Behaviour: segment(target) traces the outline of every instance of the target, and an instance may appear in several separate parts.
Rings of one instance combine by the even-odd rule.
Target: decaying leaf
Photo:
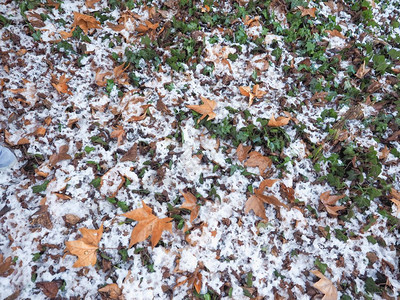
[[[3,254],[0,254],[0,277],[7,277],[15,270],[11,267],[13,264],[11,256],[7,258],[4,260]]]
[[[50,166],[54,166],[59,162],[63,160],[67,160],[73,158],[68,154],[67,154],[69,147],[68,145],[64,145],[59,148],[59,153],[51,155],[49,159],[49,162]]]
[[[365,61],[364,61],[359,68],[356,73],[355,76],[360,79],[364,78],[365,75],[371,70],[370,68],[366,68]]]
[[[337,300],[338,298],[338,293],[336,288],[331,281],[320,272],[321,271],[315,270],[310,271],[321,280],[313,284],[314,287],[324,294],[324,296],[321,300]]]
[[[176,287],[179,286],[180,286],[186,283],[189,285],[187,286],[193,286],[198,294],[200,294],[201,289],[202,285],[202,275],[200,272],[199,267],[195,268],[197,269],[190,275],[188,277],[187,275],[185,279],[179,282],[177,282]]]
[[[397,218],[400,214],[400,192],[392,188],[391,191],[390,196],[394,197],[390,199],[396,206],[397,210],[396,212],[396,216]]]
[[[57,93],[65,93],[71,95],[72,95],[72,92],[70,91],[68,86],[67,83],[71,78],[67,78],[64,73],[57,81],[55,75],[52,75],[52,84],[54,88],[59,92]]]
[[[111,132],[110,137],[113,138],[117,138],[117,146],[120,146],[125,135],[125,131],[122,126],[118,125],[117,125],[115,129]]]
[[[266,187],[270,187],[269,188],[273,186],[273,184],[280,180],[277,179],[267,179],[263,180],[260,184],[259,189],[262,193],[264,191]]]
[[[48,297],[52,299],[56,297],[58,293],[59,287],[56,281],[49,281],[47,282],[37,282],[36,285],[39,289],[40,288],[43,293]]]
[[[83,267],[93,265],[97,262],[97,256],[96,252],[103,233],[103,223],[98,230],[83,228],[79,229],[83,237],[75,241],[67,241],[66,244],[66,250],[65,250],[67,254],[76,255],[79,259],[74,263],[73,267]]]
[[[244,146],[242,145],[244,144],[240,143],[236,150],[237,158],[238,156],[239,161],[243,162],[247,157],[250,150],[251,150],[252,146]]]
[[[301,16],[304,17],[302,16],[307,16],[307,15],[314,18],[316,17],[315,15],[316,9],[315,7],[311,8],[305,8],[301,6],[296,7],[301,11]]]
[[[156,246],[160,239],[163,231],[166,230],[170,231],[172,234],[172,223],[170,223],[173,219],[168,217],[161,219],[156,216],[152,214],[152,209],[149,207],[142,201],[143,207],[131,211],[122,215],[138,222],[132,232],[130,241],[129,248],[135,244],[141,242],[145,240],[151,235],[151,241],[152,247]]]
[[[285,117],[281,116],[276,119],[275,118],[273,114],[268,122],[268,126],[275,127],[279,127],[287,125],[291,119],[291,117]]]
[[[129,67],[129,63],[125,68],[125,64],[121,64],[121,65],[114,68],[113,71],[116,82],[120,84],[125,85],[129,84],[129,78],[127,73],[125,73],[125,70]]]
[[[272,163],[271,159],[267,157],[256,151],[252,151],[249,155],[250,156],[244,164],[244,166],[249,167],[258,167],[260,172],[261,177],[264,174],[265,170],[271,167]]]
[[[343,39],[347,39],[346,38],[342,33],[335,29],[333,30],[326,30],[327,34],[328,33],[330,37],[338,37]]]
[[[245,96],[248,97],[249,97],[249,106],[251,106],[254,98],[260,98],[267,94],[267,92],[259,90],[259,85],[257,84],[253,86],[253,88],[252,92],[250,86],[240,86],[239,89],[240,93]]]
[[[137,158],[137,143],[134,143],[132,147],[127,151],[121,159],[121,162],[130,161],[135,161]]]
[[[85,3],[85,5],[89,8],[94,8],[94,4],[102,0],[86,0]]]
[[[74,12],[74,21],[72,25],[72,31],[74,31],[76,26],[79,26],[84,32],[87,36],[89,28],[90,29],[101,28],[100,23],[100,22],[93,17],[88,15],[83,14],[76,12]]]
[[[328,191],[321,194],[320,197],[321,202],[323,203],[326,209],[329,214],[330,215],[335,217],[339,215],[338,214],[337,211],[347,208],[344,206],[334,206],[338,200],[339,200],[345,197],[345,195],[338,195],[334,196],[330,195],[330,191]]]
[[[216,113],[213,111],[217,105],[215,101],[207,99],[207,98],[200,96],[201,100],[202,100],[203,104],[199,105],[186,105],[186,107],[195,111],[203,115],[201,117],[199,120],[200,121],[206,117],[208,116],[208,120],[211,120],[215,118],[216,117]]]
[[[253,210],[254,214],[259,217],[265,220],[267,220],[267,218],[265,212],[264,202],[259,198],[255,195],[253,195],[246,201],[245,206],[245,213],[247,214],[252,210]]]
[[[180,208],[182,208],[187,209],[191,211],[190,218],[190,222],[192,223],[194,219],[198,216],[200,208],[199,204],[198,206],[197,203],[197,199],[192,193],[188,192],[184,193],[185,192],[180,191],[184,198],[185,198],[185,202],[182,204]]]
[[[44,227],[48,229],[52,229],[53,227],[52,221],[51,220],[51,216],[49,212],[48,211],[48,205],[40,205],[40,206],[39,210],[34,213],[29,219],[31,224],[35,226],[40,226]]]
[[[105,286],[104,287],[99,289],[98,291],[102,293],[107,293],[109,298],[107,299],[116,299],[120,300],[124,299],[123,295],[122,294],[122,290],[116,283],[112,283]]]

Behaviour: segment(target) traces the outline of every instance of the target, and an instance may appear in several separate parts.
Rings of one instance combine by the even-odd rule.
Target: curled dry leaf
[[[186,105],[186,107],[195,111],[201,114],[203,114],[202,115],[198,122],[208,116],[208,120],[211,120],[215,118],[216,117],[216,113],[213,111],[217,105],[215,101],[207,99],[207,98],[200,96],[201,100],[202,100],[203,104],[199,105]]]
[[[125,70],[129,67],[129,63],[125,68],[124,65],[126,64],[121,64],[121,65],[114,68],[113,71],[116,82],[119,84],[125,85],[129,84],[129,78],[127,73],[125,73]]]
[[[160,239],[163,231],[166,230],[170,231],[172,234],[172,223],[170,223],[173,219],[168,217],[161,219],[156,216],[152,214],[152,209],[149,207],[142,201],[143,207],[131,211],[122,215],[138,222],[132,232],[130,241],[129,248],[135,244],[141,242],[145,240],[151,235],[151,241],[152,247],[156,246]]]
[[[267,92],[259,90],[259,85],[257,84],[253,86],[253,88],[252,92],[250,86],[240,86],[239,89],[240,93],[244,96],[249,97],[249,106],[251,106],[254,98],[260,98],[267,94]]]
[[[189,286],[193,286],[198,294],[200,294],[202,285],[202,275],[200,272],[198,266],[195,271],[190,275],[186,277],[187,278],[181,281],[176,284],[176,287],[180,286],[186,283],[187,282]]]
[[[244,144],[240,143],[236,150],[236,153],[238,158],[240,162],[242,162],[247,158],[248,154],[251,149],[251,146],[244,146],[242,145]]]
[[[360,66],[355,75],[356,77],[360,79],[364,78],[365,75],[371,70],[370,68],[366,68],[365,62],[365,60],[361,66]]]
[[[267,125],[273,127],[279,127],[287,125],[291,119],[291,117],[285,117],[281,116],[276,119],[275,118],[273,114],[267,124]]]
[[[102,293],[107,293],[109,298],[107,299],[116,299],[120,300],[124,299],[123,295],[122,294],[122,289],[118,287],[118,285],[114,283],[106,285],[102,289],[101,287],[98,291]]]
[[[315,7],[311,8],[305,8],[301,6],[296,7],[301,11],[301,16],[304,17],[302,16],[307,16],[307,15],[314,18],[316,17],[315,15],[316,9]]]
[[[67,154],[69,147],[68,145],[64,145],[59,148],[59,153],[51,155],[49,159],[49,162],[50,166],[54,166],[59,162],[63,160],[67,160],[72,158],[71,156]]]
[[[328,191],[321,194],[320,197],[321,202],[323,203],[329,215],[337,217],[338,215],[337,211],[342,210],[346,208],[345,206],[334,206],[338,200],[339,200],[345,197],[345,195],[338,195],[334,196],[330,195],[330,191]]]
[[[336,288],[331,281],[320,272],[321,271],[315,270],[310,271],[321,280],[313,284],[314,287],[324,294],[324,296],[321,300],[337,300],[338,298],[338,293]]]
[[[74,263],[73,267],[84,267],[96,264],[97,256],[96,252],[103,233],[103,223],[98,230],[83,228],[79,229],[83,237],[81,239],[74,241],[66,241],[66,254],[76,255],[79,259]]]
[[[53,80],[52,84],[55,89],[56,89],[58,93],[65,93],[71,95],[72,95],[72,93],[69,89],[67,82],[70,81],[71,78],[67,78],[64,73],[58,80],[58,81],[56,80],[55,75],[52,75],[52,80]]]
[[[249,167],[258,167],[261,176],[264,174],[265,170],[271,167],[272,163],[271,159],[267,157],[256,151],[252,151],[249,155],[250,156],[246,162],[245,161],[244,166]]]
[[[74,31],[76,26],[78,26],[83,30],[86,35],[88,34],[88,30],[94,28],[101,28],[100,23],[100,22],[93,17],[88,15],[83,14],[76,12],[74,12],[74,21],[72,25],[73,28],[71,32]]]
[[[185,192],[180,191],[183,196],[185,200],[185,202],[179,207],[182,208],[187,209],[191,211],[190,218],[190,222],[192,223],[194,219],[198,216],[200,208],[199,204],[198,206],[197,203],[197,199],[192,193],[188,192],[184,193]]]

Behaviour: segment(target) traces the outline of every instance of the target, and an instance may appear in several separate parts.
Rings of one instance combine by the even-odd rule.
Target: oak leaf
[[[69,254],[78,256],[78,260],[74,263],[73,267],[84,267],[96,264],[97,259],[97,255],[96,253],[98,249],[98,245],[101,239],[103,232],[103,223],[98,230],[83,228],[79,229],[83,237],[75,241],[66,241],[66,253]]]
[[[201,100],[202,100],[203,104],[199,105],[186,105],[186,107],[195,111],[201,114],[203,114],[202,115],[198,122],[208,116],[208,120],[211,120],[215,118],[216,117],[216,113],[213,112],[216,106],[217,105],[215,101],[207,99],[207,98],[200,96]]]
[[[7,258],[4,260],[3,254],[0,254],[0,277],[7,277],[15,270],[12,268],[11,267],[13,264],[11,256]]]
[[[316,17],[315,15],[316,9],[315,7],[311,8],[305,8],[301,6],[296,7],[301,11],[301,16],[304,17],[302,16],[307,16],[307,15],[314,18]]]
[[[68,84],[67,86],[68,81],[72,78],[67,78],[64,73],[57,81],[55,75],[52,75],[53,82],[52,83],[53,87],[59,92],[57,93],[65,93],[71,95],[72,95],[72,93],[69,89]]]
[[[149,207],[142,201],[143,207],[131,211],[122,215],[128,218],[134,220],[138,222],[132,232],[130,241],[129,248],[135,244],[141,242],[145,240],[151,235],[151,241],[152,247],[156,246],[160,239],[163,231],[166,230],[170,231],[172,234],[172,223],[170,223],[173,219],[168,217],[161,219],[156,216],[152,213],[152,209]]]
[[[180,191],[184,198],[185,198],[185,202],[179,207],[182,208],[187,209],[191,211],[190,218],[190,222],[192,223],[194,219],[198,216],[200,208],[198,204],[197,206],[197,199],[192,193],[188,192],[184,193],[185,192]]]
[[[260,175],[262,176],[267,168],[271,167],[272,163],[271,159],[262,155],[262,154],[256,151],[252,151],[249,155],[250,156],[244,164],[244,166],[249,167],[258,167],[259,169]]]
[[[88,30],[94,28],[101,28],[100,23],[97,19],[93,17],[88,15],[83,14],[76,12],[74,12],[74,21],[72,25],[71,24],[72,28],[73,28],[71,32],[75,30],[76,26],[78,26],[83,30],[86,35],[88,34]]]
[[[361,79],[371,70],[370,68],[366,68],[365,64],[365,60],[361,65],[357,71],[355,75],[357,78]]]
[[[324,294],[324,296],[321,300],[337,300],[338,298],[338,293],[336,288],[331,281],[320,272],[321,271],[315,270],[310,271],[316,276],[320,278],[320,280],[313,285],[314,287]]]
[[[63,160],[67,160],[72,158],[71,156],[67,154],[69,147],[68,145],[64,145],[59,148],[59,152],[50,156],[49,161],[50,166],[54,166],[59,162]]]
[[[337,211],[342,210],[346,208],[345,206],[334,206],[338,200],[339,200],[345,197],[345,195],[338,195],[334,196],[330,195],[330,191],[328,191],[321,194],[320,197],[321,202],[323,203],[329,215],[337,217],[338,215]]]
[[[265,91],[263,91],[259,90],[259,85],[257,84],[253,86],[253,88],[252,92],[250,86],[240,86],[239,89],[240,93],[244,96],[249,97],[249,106],[251,106],[254,98],[260,98],[267,94]]]
[[[291,119],[291,117],[285,117],[281,116],[276,119],[275,118],[273,114],[267,124],[267,125],[273,127],[279,127],[287,125]]]
[[[238,158],[240,162],[242,162],[247,158],[248,154],[251,149],[251,146],[244,146],[242,145],[244,144],[240,143],[236,150],[236,153]]]
[[[122,290],[116,283],[112,283],[107,285],[102,288],[101,287],[98,291],[102,293],[107,293],[109,298],[107,299],[124,299],[122,294]]]

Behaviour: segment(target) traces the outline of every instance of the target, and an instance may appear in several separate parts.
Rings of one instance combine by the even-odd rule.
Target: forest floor
[[[0,299],[321,299],[397,299],[400,295],[399,247],[400,185],[400,28],[400,1],[354,0],[322,1],[285,0],[251,1],[135,0],[119,1],[0,0],[0,141],[12,149],[18,158],[17,166],[0,173]]]

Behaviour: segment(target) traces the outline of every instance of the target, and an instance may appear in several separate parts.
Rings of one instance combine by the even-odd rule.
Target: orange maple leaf
[[[307,15],[314,18],[316,17],[315,15],[316,9],[315,7],[311,8],[305,8],[301,6],[296,7],[301,11],[301,16],[304,17],[302,16],[307,16]]]
[[[86,35],[88,34],[88,30],[94,28],[101,28],[100,23],[97,19],[93,17],[88,15],[83,14],[76,12],[74,12],[74,21],[72,25],[71,25],[73,29],[71,31],[72,33],[75,29],[77,25],[78,26],[83,30]]]
[[[252,92],[250,86],[240,86],[239,89],[240,93],[244,96],[249,97],[249,106],[251,106],[254,98],[260,98],[267,94],[267,92],[259,90],[259,85],[257,84],[253,86],[253,88]]]
[[[330,195],[330,191],[328,191],[321,194],[320,197],[321,202],[323,203],[329,215],[337,217],[338,215],[337,211],[342,210],[346,208],[345,206],[334,206],[338,200],[339,200],[345,197],[345,195],[338,195],[334,196]]]
[[[258,167],[259,169],[260,175],[262,176],[267,168],[271,167],[272,163],[271,159],[267,157],[256,151],[252,151],[249,155],[250,156],[246,162],[245,161],[244,166],[249,167]]]
[[[160,239],[163,231],[166,230],[170,231],[172,234],[172,223],[170,223],[173,219],[168,217],[161,219],[156,216],[152,214],[152,209],[149,207],[142,201],[143,207],[131,211],[122,215],[133,220],[138,221],[138,223],[135,227],[132,232],[130,241],[129,248],[135,244],[141,242],[145,240],[151,235],[151,241],[152,247],[156,246]]]
[[[191,211],[190,218],[190,222],[192,223],[194,219],[198,216],[200,208],[198,204],[197,206],[197,199],[192,193],[188,192],[184,193],[185,192],[180,191],[184,198],[185,198],[185,202],[179,207],[182,208],[187,209]]]
[[[53,87],[59,92],[57,93],[66,93],[70,95],[72,95],[72,93],[69,89],[67,82],[70,81],[71,78],[66,78],[65,74],[63,74],[59,79],[57,84],[57,81],[55,75],[52,75],[54,83],[52,83]]]
[[[330,280],[319,271],[317,270],[312,270],[311,272],[316,276],[320,278],[320,280],[313,285],[313,286],[324,294],[324,296],[321,300],[337,300],[338,298],[338,293],[336,288]]]
[[[217,105],[215,101],[207,99],[207,98],[200,96],[201,99],[203,103],[202,105],[186,105],[186,107],[195,111],[201,114],[202,114],[202,116],[198,121],[198,122],[205,118],[207,116],[208,116],[208,120],[211,120],[215,118],[216,117],[216,113],[213,112],[216,106]]]
[[[276,119],[275,118],[273,114],[267,124],[267,125],[273,127],[279,127],[287,125],[291,119],[291,117],[285,117],[281,116]]]
[[[67,254],[76,255],[79,259],[74,263],[73,267],[83,267],[93,265],[97,262],[97,257],[96,252],[103,233],[103,223],[98,230],[83,228],[79,229],[83,237],[75,241],[67,241],[66,244],[66,250],[65,250]]]

